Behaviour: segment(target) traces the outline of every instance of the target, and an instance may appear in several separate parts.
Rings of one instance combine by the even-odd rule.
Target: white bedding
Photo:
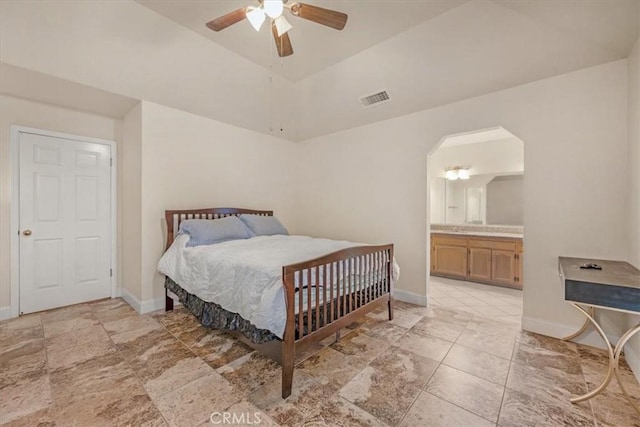
[[[284,333],[286,316],[282,278],[282,266],[312,259],[341,249],[363,245],[358,243],[313,238],[305,236],[286,236],[282,235],[254,237],[250,239],[236,240],[206,246],[186,247],[189,235],[179,235],[159,261],[158,270],[180,285],[183,289],[207,302],[214,302],[226,310],[239,314],[258,328],[269,330],[281,339]],[[399,274],[399,268],[394,259],[394,280]]]

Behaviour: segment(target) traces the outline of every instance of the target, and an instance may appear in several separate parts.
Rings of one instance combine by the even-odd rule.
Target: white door
[[[111,151],[111,147],[107,145],[21,132],[19,138],[20,254],[20,313],[28,313],[107,297],[111,295]]]

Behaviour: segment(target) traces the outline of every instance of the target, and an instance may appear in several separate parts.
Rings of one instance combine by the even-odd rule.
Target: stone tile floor
[[[280,398],[280,367],[228,335],[203,328],[183,309],[140,316],[120,298],[62,308],[0,323],[0,424],[14,426],[119,426],[207,426],[214,411],[236,414],[236,425],[274,425],[474,426],[640,426],[640,420],[623,398],[616,384],[612,383],[603,395],[573,406],[567,399],[594,387],[605,374],[607,357],[603,351],[520,331],[518,323],[501,315],[484,314],[438,305],[420,307],[398,302],[395,320],[388,322],[383,310],[372,313],[343,331],[341,342],[325,341],[299,362],[294,375],[294,392],[286,401]],[[635,399],[640,399],[640,386],[625,364],[622,378]],[[446,282],[432,287],[432,298],[442,303]],[[214,420],[221,424],[221,415],[214,414]]]

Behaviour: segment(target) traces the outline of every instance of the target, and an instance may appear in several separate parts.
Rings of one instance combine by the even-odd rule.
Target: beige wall
[[[497,126],[501,126],[523,140],[526,170],[524,183],[525,199],[525,251],[524,326],[529,329],[559,337],[584,320],[564,302],[557,271],[558,255],[617,258],[625,258],[627,196],[619,176],[611,171],[625,170],[627,159],[627,62],[622,60],[409,115],[309,140],[300,144],[299,187],[296,208],[300,231],[306,234],[371,242],[394,242],[401,273],[397,288],[425,296],[428,259],[427,222],[427,155],[444,136]],[[620,333],[619,321],[612,332]]]
[[[640,269],[640,40],[639,38],[628,60],[628,110],[629,124],[628,128],[629,142],[628,168],[629,172],[629,199],[627,245],[627,260]],[[636,375],[640,380],[640,337],[633,337],[632,346],[633,358],[630,362]],[[631,327],[639,321],[640,316],[629,316],[628,326]],[[629,353],[626,358],[629,359]]]
[[[629,201],[630,201],[628,221],[629,230],[628,237],[628,246],[629,262],[640,268],[640,40],[639,38],[628,60],[628,79],[629,83],[628,94],[628,108],[629,122],[628,126],[629,142],[629,154],[628,158],[629,178]]]
[[[119,142],[120,120],[29,101],[0,94],[0,308],[8,307],[11,301],[10,246],[10,200],[11,194],[10,129],[11,125],[19,125],[89,137],[100,138]]]
[[[131,182],[125,182],[125,196],[130,185],[134,188],[130,194],[135,203],[135,191],[139,191],[140,206],[125,198],[124,219],[130,216],[133,227],[140,219],[140,238],[135,232],[122,238],[133,253],[132,257],[125,256],[125,288],[148,308],[151,301],[163,303],[163,277],[156,272],[157,264],[165,246],[166,233],[164,210],[215,207],[241,207],[261,209],[272,209],[290,231],[295,232],[293,200],[296,187],[292,167],[295,163],[294,143],[149,102],[142,102],[140,115],[141,127],[141,151],[131,148],[133,159],[125,160],[125,173],[129,161],[132,168],[136,168],[140,158],[140,176],[134,174]],[[132,133],[133,142],[138,142],[138,127],[128,125],[131,114],[125,118],[125,143],[130,142],[127,133]],[[141,251],[139,265],[135,264],[139,246]]]
[[[121,232],[121,286],[124,291],[128,292],[137,299],[141,300],[141,271],[140,267],[142,252],[141,227],[141,201],[142,187],[141,181],[142,151],[142,103],[138,103],[123,119],[122,134],[123,144],[120,166],[120,175],[124,184],[120,188],[120,197],[122,205]]]

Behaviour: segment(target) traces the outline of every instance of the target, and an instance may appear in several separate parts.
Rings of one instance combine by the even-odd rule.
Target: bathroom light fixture
[[[458,170],[458,179],[462,180],[466,180],[470,179],[469,169],[468,169],[463,168]]]
[[[445,178],[449,180],[466,180],[470,179],[469,167],[458,166],[450,167],[445,170]]]

